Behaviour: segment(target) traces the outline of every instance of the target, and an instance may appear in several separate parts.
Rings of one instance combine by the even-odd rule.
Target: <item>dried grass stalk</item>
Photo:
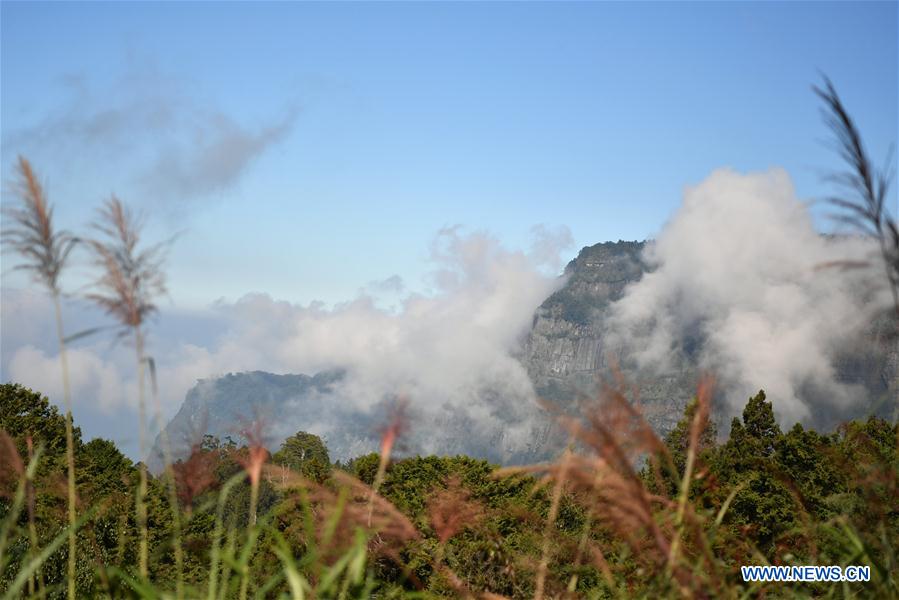
[[[578,452],[567,451],[554,463],[502,468],[493,472],[495,478],[520,473],[545,474],[539,482],[540,487],[552,486],[544,543],[556,518],[562,493],[571,493],[587,510],[587,522],[608,532],[614,539],[621,540],[644,569],[667,574],[669,583],[682,593],[710,586],[719,589],[722,582],[703,531],[703,518],[696,513],[689,499],[691,484],[696,478],[703,430],[708,427],[711,396],[711,381],[706,379],[700,385],[697,398],[698,406],[691,423],[685,471],[680,479],[679,494],[673,499],[655,493],[641,474],[638,465],[658,474],[662,469],[677,473],[668,449],[643,416],[640,407],[628,400],[625,386],[620,379],[615,386],[604,385],[595,406],[581,418],[561,418],[562,425],[567,429]],[[602,548],[582,534],[575,563],[579,563],[582,548],[594,561],[610,589],[615,590],[615,576]],[[550,561],[549,548],[545,542],[536,582],[535,599],[546,594],[544,579]],[[577,581],[573,577],[569,582],[569,592],[574,593]]]
[[[78,240],[66,230],[57,230],[53,223],[53,208],[48,201],[43,187],[28,160],[19,155],[16,169],[18,177],[12,185],[13,195],[19,199],[19,205],[4,207],[3,214],[9,225],[2,233],[4,244],[25,260],[14,268],[29,272],[36,281],[47,288],[53,300],[61,363],[66,419],[68,530],[67,597],[72,600],[76,597],[75,565],[76,555],[76,540],[75,533],[76,509],[73,425],[70,381],[64,330],[61,311],[59,278],[66,265],[71,252]]]
[[[838,95],[831,81],[825,77],[823,89],[814,85],[813,90],[825,102],[824,120],[833,133],[836,150],[848,166],[846,171],[831,174],[828,179],[837,185],[841,192],[829,198],[829,202],[840,210],[836,218],[877,241],[883,261],[897,316],[899,316],[899,226],[887,207],[890,186],[895,174],[892,160],[894,156],[892,151],[888,154],[885,167],[879,170],[874,167],[865,149],[861,135]]]
[[[88,298],[102,308],[121,325],[122,334],[131,333],[134,341],[137,372],[140,453],[143,458],[147,454],[146,439],[147,433],[144,382],[146,358],[143,326],[148,318],[158,310],[153,300],[166,292],[164,275],[161,267],[166,244],[158,244],[142,250],[138,249],[141,239],[142,221],[134,216],[114,194],[103,205],[93,226],[100,238],[88,240],[99,275]],[[139,555],[139,572],[146,577],[148,570],[148,539],[146,499],[147,491],[147,479],[146,464],[142,462],[136,504],[136,514],[140,532]],[[176,559],[181,554],[176,549]],[[172,508],[177,512],[177,505]]]

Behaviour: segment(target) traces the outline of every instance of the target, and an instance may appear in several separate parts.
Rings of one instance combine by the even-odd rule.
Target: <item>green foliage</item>
[[[77,481],[82,488],[90,488],[92,497],[105,497],[113,493],[129,493],[136,470],[131,460],[122,454],[112,441],[96,438],[85,444],[81,447]]]
[[[347,470],[366,485],[373,485],[380,463],[380,455],[377,453],[370,453],[356,458],[350,461],[347,465]]]
[[[762,390],[755,396],[750,398],[743,412],[743,426],[748,438],[765,457],[770,456],[774,449],[774,443],[782,434],[774,415],[772,403],[766,400],[766,393]]]
[[[216,451],[220,449],[222,445],[220,440],[218,437],[208,434],[204,434],[200,446],[200,451]]]
[[[247,596],[345,598],[479,595],[487,592],[511,598],[534,597],[537,567],[547,547],[546,597],[613,597],[673,597],[679,594],[662,571],[651,573],[614,525],[591,514],[591,499],[578,492],[563,492],[548,537],[544,537],[552,492],[529,475],[496,475],[494,465],[466,456],[395,459],[389,466],[379,493],[415,527],[398,542],[365,524],[370,492],[351,491],[331,470],[327,449],[318,437],[301,431],[287,440],[271,460],[318,483],[282,486],[275,471],[259,480],[258,524],[249,521],[251,488],[244,467],[250,449],[207,436],[189,460],[177,464],[180,485],[196,484],[182,500],[183,575],[177,575],[172,518],[164,479],[150,479],[147,500],[151,550],[148,579],[137,576],[139,532],[133,515],[137,467],[106,439],[77,444],[78,496],[92,510],[83,516],[77,532],[77,589],[80,597],[172,597],[180,583],[186,597],[239,597],[244,582]],[[870,564],[876,580],[866,586],[847,586],[848,592],[866,597],[897,597],[895,546],[899,547],[898,428],[880,419],[847,423],[828,436],[795,425],[785,433],[778,427],[771,402],[760,391],[732,423],[730,438],[719,445],[713,426],[702,428],[689,498],[691,519],[703,523],[703,534],[725,576],[726,593],[748,593],[737,572],[740,564]],[[41,458],[56,470],[32,469],[36,490],[33,517],[36,546],[31,544],[22,482],[17,501],[0,498],[0,516],[9,535],[2,552],[1,588],[39,586],[45,597],[61,597],[66,585],[65,504],[58,492],[58,473],[64,466],[64,420],[41,394],[8,383],[1,390],[11,401],[0,406],[4,426],[18,426],[13,441],[20,447],[27,431],[54,449]],[[694,401],[664,442],[674,468],[656,490],[660,503],[678,496],[697,406]],[[365,483],[372,483],[380,461],[374,452],[352,460],[344,468]],[[834,587],[798,585],[778,588],[777,598],[833,594]],[[603,573],[588,547],[601,547],[611,572]],[[698,540],[684,535],[684,557],[694,556]],[[647,467],[641,479],[651,487],[656,483]]]
[[[644,468],[642,476],[654,490],[660,483],[669,495],[673,496],[678,493],[678,484],[685,471],[688,449],[690,444],[691,428],[698,409],[698,399],[694,397],[687,405],[683,415],[674,428],[669,432],[664,441],[671,464],[669,466],[663,456],[659,458],[663,468],[660,474],[663,481],[655,482],[655,475],[648,467]],[[717,440],[717,430],[714,422],[706,418],[699,433],[698,446],[700,460],[708,461],[716,448]],[[675,472],[670,472],[669,467],[673,467]]]
[[[43,446],[46,457],[64,457],[66,450],[65,417],[61,414],[56,406],[51,405],[48,398],[19,384],[6,383],[0,385],[0,429],[13,436],[18,450],[21,456],[26,456],[26,437],[31,436],[34,444]],[[80,429],[76,427],[73,431],[76,449],[80,444]]]
[[[774,542],[777,537],[796,525],[797,519],[795,499],[778,474],[773,454],[782,437],[782,433],[774,417],[772,404],[766,398],[764,391],[760,391],[756,396],[750,398],[743,412],[743,421],[735,418],[732,423],[730,438],[712,459],[712,473],[729,488],[739,490],[732,502],[726,522],[738,526],[749,534],[751,541],[764,553],[770,556],[774,549]]]
[[[285,440],[278,451],[271,457],[274,463],[286,467],[315,481],[322,482],[327,478],[330,470],[330,460],[327,448],[321,438],[313,434],[301,431]]]
[[[798,422],[790,431],[776,440],[774,460],[778,469],[793,486],[806,510],[814,511],[819,517],[834,516],[834,512],[827,508],[825,499],[836,490],[845,489],[846,482],[834,460],[834,444],[829,437],[820,435],[814,431],[805,429]]]

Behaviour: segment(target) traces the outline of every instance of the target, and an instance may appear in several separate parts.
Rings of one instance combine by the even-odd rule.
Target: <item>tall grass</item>
[[[835,217],[878,242],[888,285],[891,292],[897,317],[899,317],[899,225],[889,210],[890,187],[895,175],[895,169],[892,163],[895,153],[891,150],[882,169],[877,169],[868,155],[859,131],[844,105],[831,81],[825,77],[823,87],[814,86],[813,90],[825,104],[824,119],[834,136],[834,147],[847,166],[845,171],[831,174],[828,179],[837,185],[837,192],[827,200],[841,211]]]
[[[257,519],[259,492],[263,468],[269,457],[269,453],[262,442],[261,423],[257,420],[253,425],[245,430],[244,437],[250,442],[245,455],[238,460],[243,467],[251,486],[248,516],[247,546],[251,547],[258,535]],[[250,578],[249,569],[243,569],[241,573],[241,579],[239,596],[240,600],[246,600]]]
[[[66,338],[63,325],[61,306],[60,276],[67,264],[71,252],[78,240],[67,231],[55,229],[53,218],[53,209],[40,182],[29,161],[20,155],[16,166],[17,178],[12,186],[14,194],[19,200],[19,205],[4,207],[3,214],[10,224],[2,233],[4,243],[21,257],[22,261],[16,268],[29,272],[37,283],[46,288],[53,302],[62,376],[64,404],[66,412],[67,510],[69,526],[68,540],[67,587],[69,600],[74,600],[76,594],[75,583],[76,540],[75,535],[76,505],[73,424],[71,394]]]
[[[371,521],[375,503],[374,500],[383,482],[393,449],[396,442],[406,426],[405,415],[405,408],[406,402],[405,398],[400,398],[394,407],[393,412],[382,434],[378,467],[371,490],[371,499],[369,505],[369,512],[368,525],[371,526]]]
[[[183,549],[181,541],[182,529],[182,519],[177,488],[177,479],[174,467],[174,462],[170,439],[163,420],[162,406],[159,396],[158,382],[155,365],[155,360],[151,357],[147,357],[145,361],[149,369],[151,388],[162,447],[164,470],[168,500],[172,512],[174,535],[174,546],[173,550],[175,558],[177,577],[176,599],[180,600],[184,597],[183,580],[182,574],[183,568]]]
[[[579,418],[563,418],[563,423],[571,435],[573,445],[582,448],[581,452],[566,451],[553,463],[499,469],[494,475],[501,477],[521,473],[543,473],[543,485],[552,484],[551,502],[543,537],[543,548],[534,599],[544,598],[544,585],[554,522],[558,514],[560,499],[564,491],[582,500],[588,512],[588,522],[608,531],[625,545],[644,570],[658,574],[651,579],[659,585],[658,594],[691,596],[690,590],[709,589],[724,590],[718,563],[711,555],[708,531],[711,522],[689,499],[702,432],[709,423],[710,383],[704,381],[697,396],[698,408],[691,421],[686,470],[679,475],[667,448],[643,416],[638,406],[628,399],[626,386],[620,378],[617,384],[604,386],[595,404]],[[618,585],[603,548],[585,532],[578,544],[592,560],[597,570],[604,575],[607,584],[614,592]],[[642,474],[639,463],[649,472],[674,474],[679,492],[674,501],[653,491]],[[690,539],[691,553],[684,552],[684,539]]]
[[[35,486],[32,479],[26,477],[26,495],[25,499],[27,508],[28,532],[29,546],[29,562],[35,560],[38,546],[38,538],[35,520]],[[28,596],[34,596],[38,591],[38,587],[42,588],[41,579],[36,573],[35,577],[29,579],[28,584]],[[26,437],[27,458],[29,464],[35,460],[35,451],[31,434]]]
[[[93,253],[93,262],[99,273],[94,285],[95,291],[87,296],[115,319],[133,338],[137,378],[140,455],[143,459],[140,465],[139,484],[136,501],[136,516],[140,531],[139,554],[139,573],[146,578],[148,572],[148,539],[146,498],[147,492],[147,422],[144,379],[148,359],[145,353],[145,339],[144,326],[148,318],[157,311],[155,297],[166,293],[165,280],[162,265],[164,243],[140,249],[142,222],[116,196],[112,196],[103,205],[92,228],[101,236],[87,241]],[[175,524],[181,523],[175,495],[173,473],[167,468],[171,489],[172,508]],[[175,547],[179,570],[181,566],[180,542]],[[175,535],[180,538],[180,530]]]

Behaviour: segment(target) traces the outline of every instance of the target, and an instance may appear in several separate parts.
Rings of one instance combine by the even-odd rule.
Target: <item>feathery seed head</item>
[[[89,245],[94,255],[94,263],[101,273],[95,283],[96,291],[87,296],[127,328],[139,328],[157,309],[153,298],[166,293],[164,274],[161,270],[165,243],[157,244],[142,250],[138,250],[143,223],[113,194],[103,205],[93,228],[101,234],[101,238],[89,240]]]
[[[3,207],[3,215],[9,224],[2,232],[3,241],[7,248],[21,256],[24,260],[16,269],[29,271],[36,281],[44,285],[54,294],[59,292],[59,276],[77,239],[66,231],[55,231],[53,224],[53,209],[47,199],[45,191],[28,160],[20,155],[16,166],[17,178],[11,185],[12,194],[19,199],[19,204]]]

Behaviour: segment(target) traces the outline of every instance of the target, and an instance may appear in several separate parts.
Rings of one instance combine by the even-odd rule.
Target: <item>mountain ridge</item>
[[[628,362],[625,350],[608,333],[611,306],[623,297],[626,289],[654,269],[645,259],[646,241],[617,241],[586,246],[564,267],[564,283],[536,309],[529,331],[513,354],[526,370],[538,398],[569,414],[579,414],[582,399],[594,396],[600,381],[612,379],[617,369],[639,390],[639,401],[649,423],[662,435],[674,428],[702,375],[697,359],[701,341],[686,339],[671,349],[670,367],[663,373],[645,371]],[[220,437],[238,432],[241,420],[268,419],[269,447],[274,449],[281,440],[301,429],[324,436],[334,457],[343,460],[378,448],[378,431],[391,418],[389,401],[364,411],[347,407],[336,392],[348,372],[340,369],[312,375],[278,375],[257,371],[201,380],[189,391],[180,410],[166,427],[178,455],[183,456],[202,429]],[[503,463],[542,460],[559,445],[551,422],[535,422],[524,430],[529,441],[512,440],[517,433],[502,430],[473,433],[477,426],[466,413],[444,411],[429,423],[432,432],[412,431],[407,435],[412,453],[422,446],[443,454],[465,453]],[[836,363],[845,380],[864,386],[873,396],[889,398],[899,387],[899,349],[876,347],[869,339],[888,339],[890,323],[875,322],[864,339],[847,341],[847,350]],[[493,398],[488,390],[481,395],[481,402],[495,411],[502,411],[502,399]],[[835,413],[829,421],[835,422],[847,415]],[[160,447],[157,438],[156,457]]]

